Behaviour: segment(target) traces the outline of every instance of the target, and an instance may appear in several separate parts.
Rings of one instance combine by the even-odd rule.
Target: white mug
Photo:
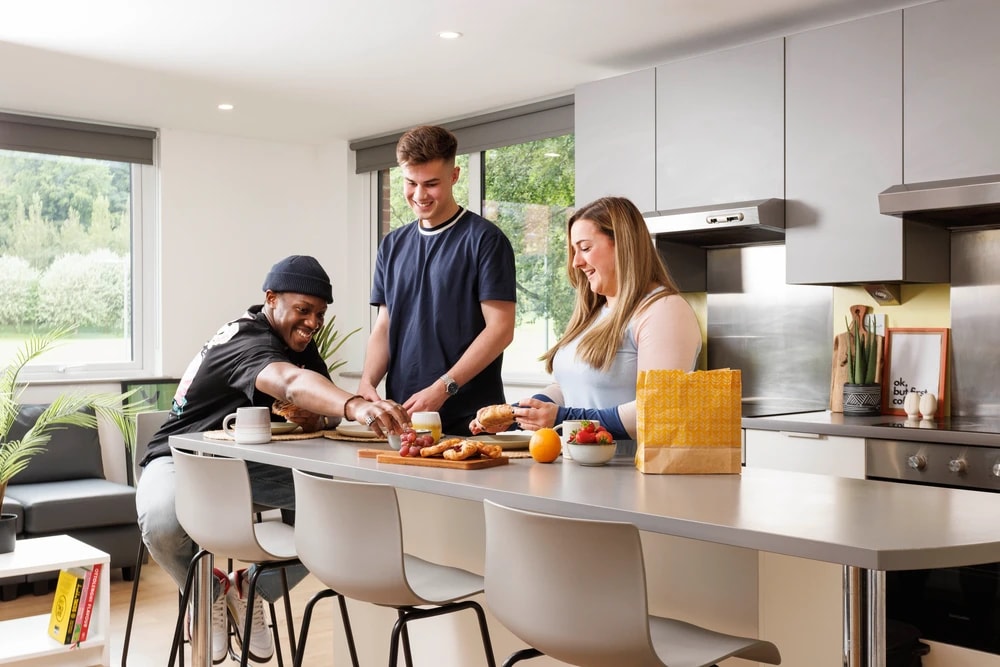
[[[240,407],[237,411],[226,416],[223,421],[223,431],[234,438],[237,444],[246,445],[268,443],[271,439],[271,432],[270,409],[266,407]],[[235,429],[231,426],[235,420]]]
[[[566,420],[553,428],[558,431],[561,430],[562,450],[562,456],[566,459],[572,459],[568,446],[568,441],[571,435],[583,427],[585,421],[589,422],[596,427],[600,426],[600,422],[594,420]]]

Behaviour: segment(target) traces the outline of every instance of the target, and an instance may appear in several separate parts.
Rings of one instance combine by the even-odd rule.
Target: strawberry
[[[577,435],[579,432],[579,430],[574,430],[570,435],[567,442],[576,443],[576,439]]]
[[[596,433],[597,428],[593,422],[589,421],[583,421],[581,431],[589,433]]]
[[[596,436],[594,432],[581,429],[577,434],[576,439],[576,443],[581,444],[592,444],[596,442]]]
[[[610,444],[614,442],[613,438],[609,432],[605,430],[597,431],[596,438],[596,444]]]

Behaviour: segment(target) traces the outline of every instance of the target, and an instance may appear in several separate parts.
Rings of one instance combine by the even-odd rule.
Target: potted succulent
[[[864,314],[847,322],[848,341],[847,350],[847,380],[843,387],[843,411],[845,415],[870,416],[881,414],[882,387],[878,382],[877,374],[881,337],[876,334],[874,321],[869,320],[866,324]]]
[[[134,426],[132,415],[141,408],[123,407],[129,393],[102,393],[74,391],[62,394],[52,401],[20,439],[10,441],[7,436],[19,413],[20,397],[27,385],[18,382],[18,376],[26,365],[73,331],[74,327],[64,327],[46,333],[29,336],[21,345],[13,358],[0,368],[0,508],[3,502],[8,482],[28,466],[33,456],[44,451],[51,438],[53,431],[67,425],[96,428],[99,417],[106,418],[116,426],[122,434],[126,447],[131,448],[134,442]],[[0,554],[13,549],[14,514],[0,514]]]

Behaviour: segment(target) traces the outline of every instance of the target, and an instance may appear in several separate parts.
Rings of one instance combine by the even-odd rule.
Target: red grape
[[[410,447],[408,445],[404,444],[400,447],[399,452],[400,456],[408,456],[409,454]]]

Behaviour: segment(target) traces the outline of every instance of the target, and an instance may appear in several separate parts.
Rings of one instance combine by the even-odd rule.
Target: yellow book
[[[70,643],[73,633],[75,620],[83,588],[86,571],[81,568],[70,568],[61,571],[57,582],[50,619],[49,630],[49,635],[58,642],[64,644]]]

